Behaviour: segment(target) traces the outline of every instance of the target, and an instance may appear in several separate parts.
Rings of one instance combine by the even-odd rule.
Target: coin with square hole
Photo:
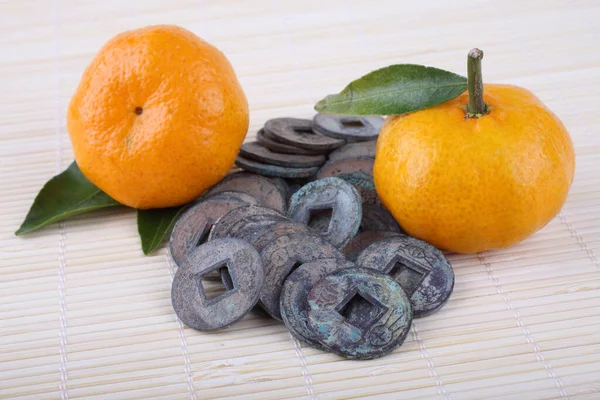
[[[287,214],[291,219],[317,228],[324,238],[337,247],[343,247],[354,237],[361,223],[362,217],[362,212],[360,195],[355,188],[344,180],[334,177],[330,177],[308,183],[292,196]]]
[[[311,167],[286,167],[264,163],[249,159],[240,155],[237,156],[235,163],[236,165],[245,170],[265,176],[287,178],[302,178],[314,176],[319,169],[319,166]]]
[[[325,349],[315,336],[314,332],[308,325],[308,303],[307,298],[308,294],[314,285],[327,276],[341,269],[355,267],[354,263],[341,259],[331,258],[333,259],[321,259],[303,264],[290,274],[284,283],[280,297],[280,310],[283,322],[295,337],[312,346],[318,348]]]
[[[336,161],[344,159],[361,158],[375,158],[376,148],[376,141],[366,141],[368,142],[349,143],[336,150],[332,152],[328,155],[328,159],[332,161]]]
[[[329,150],[313,150],[305,149],[279,142],[276,137],[262,129],[257,132],[257,140],[264,146],[272,151],[285,154],[300,155],[317,155],[326,153]]]
[[[361,232],[372,231],[391,231],[400,233],[404,233],[400,226],[393,217],[382,204],[373,204],[363,203],[362,208],[362,219],[359,231]]]
[[[373,141],[377,139],[384,120],[382,117],[374,116],[349,116],[329,114],[324,114],[318,113],[313,119],[313,129],[317,132],[330,137],[341,139],[351,142]]]
[[[220,239],[202,245],[188,257],[182,266],[177,270],[172,284],[171,297],[174,310],[183,323],[192,328],[203,331],[212,331],[226,327],[239,320],[257,303],[264,280],[264,273],[261,259],[259,253],[247,242],[237,239]],[[214,271],[219,271],[224,278],[221,284],[222,290],[210,290],[211,283],[203,281],[204,275]]]
[[[360,253],[366,248],[375,242],[385,238],[392,237],[396,237],[401,235],[400,233],[391,231],[367,231],[358,234],[344,247],[343,252],[346,258],[350,261],[356,261]]]
[[[296,167],[300,168],[305,167],[312,167],[324,165],[326,159],[324,155],[298,155],[278,153],[270,150],[258,142],[249,142],[243,144],[240,150],[240,155],[248,159],[251,159],[263,163],[287,167]]]
[[[336,176],[342,174],[347,174],[356,173],[360,171],[369,176],[373,176],[373,171],[374,159],[370,158],[354,158],[352,159],[345,159],[334,161],[329,161],[320,168],[316,175],[316,179],[322,179],[328,177]]]
[[[282,191],[282,186],[277,184],[273,179],[256,174],[245,172],[237,172],[227,176],[216,185],[207,191],[204,196],[205,197],[224,191],[240,191],[251,195],[258,199],[261,205],[272,208],[281,212],[286,212],[286,193]]]
[[[237,201],[246,205],[262,205],[258,199],[250,194],[239,191],[232,191],[225,191],[212,194],[206,197],[201,198],[200,201],[207,200],[216,200]]]
[[[195,205],[189,209],[178,219],[172,231],[169,244],[172,257],[176,265],[181,266],[189,255],[208,240],[209,233],[212,227],[219,218],[234,209],[245,206],[244,204],[236,200],[228,200],[222,199],[210,198]]]
[[[343,257],[340,251],[317,234],[310,232],[292,233],[274,236],[260,251],[265,273],[265,282],[260,297],[261,306],[274,318],[281,321],[280,306],[280,296],[283,284],[289,275],[302,264],[319,259],[332,258],[342,259]]]
[[[312,288],[307,298],[309,307],[308,325],[317,339],[326,347],[337,354],[350,359],[374,359],[388,354],[401,345],[406,338],[412,322],[412,313],[409,299],[400,285],[386,274],[375,270],[362,268],[347,268],[338,271],[324,278]]]
[[[453,269],[449,261],[440,250],[421,240],[404,235],[402,236],[386,238],[375,242],[362,251],[357,260],[357,265],[361,267],[376,269],[388,274],[405,290],[411,301],[414,317],[417,318],[426,316],[441,308],[448,300],[453,290],[455,278]]]
[[[313,131],[312,126],[312,120],[293,118],[276,118],[267,121],[264,126],[265,132],[277,138],[277,140],[286,144],[307,149],[321,151],[325,151],[337,149],[345,144],[344,140],[330,137],[322,135]]]

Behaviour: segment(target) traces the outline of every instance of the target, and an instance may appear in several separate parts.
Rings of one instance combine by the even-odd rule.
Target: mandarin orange
[[[249,113],[247,100],[230,63],[219,50],[187,30],[177,26],[159,25],[120,33],[101,48],[85,71],[68,107],[67,124],[77,164],[88,179],[114,199],[128,206],[143,209],[176,206],[190,201],[224,177],[232,166],[248,129]]]
[[[467,93],[440,105],[408,114],[388,117],[378,139],[374,169],[375,186],[382,201],[407,233],[444,249],[464,253],[470,253],[507,247],[524,239],[548,223],[561,209],[573,179],[575,163],[572,141],[563,124],[539,99],[526,89],[514,86],[485,84],[483,94],[490,112],[477,118],[466,118]]]

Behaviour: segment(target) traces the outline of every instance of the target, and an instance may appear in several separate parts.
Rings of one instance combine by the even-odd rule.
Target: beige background
[[[101,0],[14,1],[0,4],[0,207],[1,223],[0,314],[0,398],[56,399],[60,398],[171,399],[232,397],[260,399],[365,397],[426,399],[503,399],[600,398],[600,117],[600,2],[592,0],[568,1],[353,1],[299,0],[215,1]],[[271,116],[311,117],[314,102],[372,69],[395,63],[423,63],[465,74],[465,53],[475,45],[485,50],[484,77],[487,82],[511,83],[529,87],[561,117],[572,134],[577,153],[577,175],[564,211],[542,231],[510,250],[474,255],[451,255],[457,280],[454,296],[443,311],[417,322],[403,347],[383,359],[365,362],[349,361],[295,344],[282,324],[252,315],[220,334],[203,334],[181,326],[170,306],[170,284],[174,268],[163,249],[148,258],[141,254],[133,212],[123,209],[98,212],[54,225],[20,239],[13,236],[41,185],[71,162],[72,154],[65,126],[65,108],[83,70],[96,51],[110,37],[123,30],[158,23],[179,23],[222,49],[233,63],[251,104],[251,136]]]

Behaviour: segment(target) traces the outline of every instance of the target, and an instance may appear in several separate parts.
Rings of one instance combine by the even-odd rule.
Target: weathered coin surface
[[[330,137],[356,142],[367,141],[372,141],[377,139],[384,120],[382,117],[374,116],[349,116],[318,113],[313,119],[313,129],[317,132]]]
[[[314,155],[323,154],[329,151],[304,149],[299,147],[294,146],[279,142],[275,136],[266,132],[263,127],[257,133],[257,140],[267,148],[271,150],[279,153],[297,155]]]
[[[293,118],[275,118],[266,122],[264,128],[266,133],[277,138],[277,140],[286,144],[312,150],[324,151],[333,150],[346,144],[344,140],[334,138],[322,135],[313,131],[312,126],[312,120]]]
[[[314,285],[327,276],[341,269],[355,267],[354,263],[346,261],[342,259],[333,258],[331,259],[321,259],[306,263],[302,265],[292,272],[286,280],[283,286],[280,297],[280,308],[282,319],[285,324],[295,337],[314,347],[321,348],[323,347],[316,337],[313,331],[308,325],[308,310],[309,310],[307,298],[308,294]]]
[[[210,331],[223,328],[239,320],[257,303],[264,280],[264,274],[261,257],[251,245],[244,241],[236,239],[220,239],[204,244],[188,257],[184,263],[176,272],[172,286],[171,297],[174,310],[183,323],[192,328],[204,331]],[[223,281],[226,291],[218,296],[211,298],[205,288],[202,280],[205,275],[214,271],[219,271],[228,277]]]
[[[339,355],[351,359],[374,359],[388,354],[401,345],[406,338],[412,322],[411,306],[408,297],[398,283],[385,274],[376,270],[361,268],[347,268],[338,271],[324,278],[314,286],[308,295],[309,313],[308,325],[318,340],[326,347]]]
[[[326,159],[324,155],[299,155],[279,153],[272,151],[260,143],[258,142],[249,142],[243,144],[240,150],[240,155],[246,158],[254,160],[263,163],[287,167],[312,167],[324,165]]]
[[[227,191],[237,191],[246,193],[251,195],[258,199],[260,203],[266,207],[270,207],[281,212],[286,212],[286,193],[282,193],[281,186],[276,183],[273,179],[263,176],[246,172],[237,172],[227,176],[220,182],[205,193],[204,198],[220,192]]]
[[[363,203],[362,208],[362,219],[359,231],[361,232],[372,231],[391,231],[400,233],[404,233],[399,225],[390,213],[386,210],[384,206],[380,204],[373,204]]]
[[[235,162],[237,166],[248,171],[263,175],[263,176],[287,178],[299,178],[310,177],[316,174],[319,169],[319,166],[311,167],[285,167],[277,165],[268,164],[252,160],[238,155]]]
[[[336,150],[332,152],[328,155],[329,160],[334,161],[351,158],[375,158],[376,148],[376,141],[366,141],[368,142],[349,143]]]
[[[356,261],[359,255],[362,251],[373,243],[382,239],[390,237],[396,237],[401,235],[400,233],[391,231],[366,231],[356,235],[348,244],[344,247],[343,252],[347,260],[352,261]]]
[[[291,197],[288,212],[288,216],[293,220],[304,224],[311,225],[311,217],[316,213],[322,213],[326,210],[331,210],[331,215],[329,219],[327,230],[322,225],[317,228],[324,238],[337,247],[343,247],[354,237],[362,221],[362,207],[360,196],[356,189],[344,180],[334,177],[330,177],[312,182],[304,186]],[[316,227],[314,221],[312,226]]]
[[[426,316],[441,308],[448,301],[454,286],[454,272],[450,263],[440,250],[421,240],[404,235],[383,239],[375,242],[362,251],[357,259],[357,263],[360,267],[376,269],[388,274],[393,279],[404,289],[411,301],[414,317],[417,318]]]
[[[374,159],[370,158],[354,158],[352,159],[343,159],[335,161],[329,161],[319,169],[316,175],[316,179],[321,179],[342,174],[347,174],[356,173],[360,171],[369,176],[373,176],[373,171]]]
[[[200,201],[209,200],[220,200],[237,201],[242,203],[246,205],[261,205],[260,201],[255,197],[249,194],[244,192],[231,190],[232,191],[228,191],[218,192],[202,198]]]
[[[186,211],[177,221],[172,231],[169,244],[172,257],[177,266],[181,266],[187,257],[201,245],[207,241],[211,228],[220,217],[232,210],[244,206],[244,203],[237,200],[230,200],[211,197],[195,205]]]
[[[277,235],[259,251],[262,259],[265,273],[265,282],[260,297],[260,305],[275,319],[281,320],[280,307],[280,296],[282,287],[286,279],[296,268],[305,263],[319,259],[332,258],[343,258],[341,252],[319,235],[309,231],[310,232],[290,233]]]
[[[284,235],[297,234],[312,233],[309,227],[303,224],[292,221],[288,219],[284,221],[279,221],[271,226],[261,228],[249,238],[250,243],[260,252],[269,244],[279,237]]]
[[[335,176],[344,180],[354,186],[360,194],[363,203],[370,204],[379,204],[381,203],[378,195],[375,189],[374,180],[372,176],[368,175],[361,171],[350,173],[343,173]]]
[[[288,220],[285,216],[278,211],[271,208],[260,206],[243,206],[229,212],[221,216],[214,224],[209,235],[208,240],[213,240],[228,237],[233,228],[247,217],[251,216],[264,215],[276,217],[281,217],[282,220]]]
[[[233,237],[245,240],[251,243],[254,243],[256,238],[262,235],[265,231],[276,227],[278,224],[291,221],[289,219],[283,216],[279,216],[263,214],[250,216],[243,219],[228,232],[228,237]]]

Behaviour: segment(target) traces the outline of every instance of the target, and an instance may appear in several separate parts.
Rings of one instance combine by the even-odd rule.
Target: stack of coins
[[[236,163],[248,171],[233,173],[212,188],[178,220],[171,235],[170,252],[178,268],[172,287],[172,302],[176,313],[187,326],[204,331],[221,329],[237,321],[257,305],[273,318],[281,320],[297,339],[311,346],[352,359],[373,359],[389,353],[402,344],[410,328],[412,319],[426,316],[441,308],[449,298],[454,286],[454,275],[451,265],[441,251],[423,241],[407,236],[379,200],[373,183],[374,141],[381,125],[381,119],[330,116],[318,114],[312,121],[289,118],[271,119],[259,133],[259,141],[244,145]],[[224,290],[216,295],[210,291],[211,281],[219,283]]]

